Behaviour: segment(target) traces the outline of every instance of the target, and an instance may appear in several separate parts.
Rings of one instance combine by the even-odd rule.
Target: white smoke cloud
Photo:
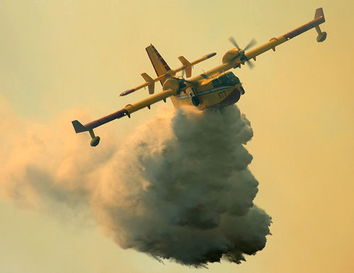
[[[238,263],[244,259],[244,254],[253,254],[265,246],[271,220],[267,213],[253,205],[253,200],[256,195],[258,183],[247,167],[253,158],[243,146],[252,138],[252,131],[248,120],[241,114],[237,107],[229,107],[222,110],[200,112],[192,108],[184,108],[174,112],[164,112],[150,122],[137,129],[132,136],[126,136],[127,141],[119,146],[114,135],[95,149],[87,147],[87,135],[84,139],[75,135],[70,127],[63,129],[63,121],[71,120],[68,114],[48,127],[30,124],[18,126],[22,133],[9,139],[7,145],[7,157],[3,156],[0,163],[4,166],[0,170],[1,196],[19,201],[24,206],[55,206],[60,204],[75,210],[82,207],[90,208],[97,222],[122,248],[133,248],[159,259],[170,259],[186,265],[203,266],[210,262],[217,262],[222,258]]]
[[[17,117],[8,105],[0,99],[0,114],[3,119],[0,125],[0,131],[3,132],[0,148],[1,153],[0,160],[0,198],[15,200],[20,206],[35,208],[50,209],[59,205],[63,207],[72,208],[84,207],[88,204],[96,183],[93,178],[99,167],[110,159],[117,148],[116,144],[108,139],[102,149],[94,151],[87,149],[87,136],[76,136],[69,122],[73,116],[88,117],[81,110],[73,113],[62,113],[59,118],[47,124],[24,121]]]
[[[158,258],[170,258],[185,265],[202,266],[210,262],[219,261],[222,257],[237,263],[244,259],[243,254],[253,254],[264,247],[266,240],[265,236],[269,234],[270,217],[263,211],[252,204],[257,191],[258,183],[247,167],[253,158],[242,145],[252,138],[252,131],[249,123],[236,107],[229,107],[219,111],[200,112],[191,108],[182,109],[173,114],[154,120],[140,129],[123,150],[118,152],[104,171],[105,176],[100,182],[101,193],[96,196],[100,203],[98,214],[118,244],[125,248],[134,248]]]

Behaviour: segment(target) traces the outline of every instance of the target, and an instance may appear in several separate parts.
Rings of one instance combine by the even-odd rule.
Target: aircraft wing
[[[148,97],[147,98],[135,103],[126,105],[125,107],[115,112],[103,117],[83,125],[77,120],[72,121],[73,126],[76,133],[79,133],[88,131],[92,137],[91,146],[96,146],[99,142],[99,137],[94,135],[93,129],[104,124],[109,122],[126,116],[130,117],[131,114],[141,109],[146,107],[150,109],[150,106],[155,103],[162,100],[165,101],[169,97],[175,95],[177,91],[172,89],[168,89]]]
[[[315,18],[311,21],[287,33],[276,38],[273,38],[268,42],[254,49],[246,51],[240,50],[236,51],[236,48],[229,51],[224,55],[223,62],[222,64],[202,74],[191,79],[191,81],[195,81],[202,80],[202,78],[209,77],[217,74],[222,73],[230,69],[240,67],[251,59],[255,60],[257,56],[271,49],[275,51],[276,46],[288,41],[293,38],[313,28],[315,28],[318,34],[317,38],[317,42],[321,42],[325,40],[327,36],[327,32],[322,32],[319,25],[325,22],[324,12],[322,8],[318,8],[315,14]],[[231,54],[228,56],[226,55]]]
[[[321,32],[318,26],[326,21],[324,15],[323,10],[324,9],[320,8],[316,10],[315,17],[313,20],[287,33],[276,38],[273,38],[268,42],[252,50],[248,51],[245,55],[248,59],[253,59],[257,56],[271,49],[275,52],[275,47],[301,34],[313,28],[316,28],[318,35],[317,41],[322,42],[326,37],[325,32]]]

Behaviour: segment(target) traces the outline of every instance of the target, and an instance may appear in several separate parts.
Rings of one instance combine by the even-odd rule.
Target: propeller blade
[[[245,54],[245,51],[252,47],[257,43],[255,39],[253,39],[243,48],[245,49],[241,49],[234,38],[231,36],[229,39],[229,40],[239,51],[239,53],[234,56],[231,60],[232,61],[233,61],[238,57],[240,57],[240,60],[243,65],[246,62],[250,69],[251,69],[255,66],[254,65],[250,60],[248,60]]]
[[[245,51],[252,47],[257,43],[255,39],[253,39],[245,46],[244,51]]]
[[[246,62],[250,69],[252,69],[254,66],[253,62],[252,62],[249,60],[246,61]]]
[[[231,36],[229,39],[229,40],[235,47],[236,48],[239,50],[241,50],[239,46],[234,38],[234,37]]]

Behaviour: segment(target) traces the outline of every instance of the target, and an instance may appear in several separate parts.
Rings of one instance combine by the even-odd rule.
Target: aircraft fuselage
[[[244,90],[240,81],[232,72],[228,72],[212,78],[207,78],[197,82],[188,82],[184,88],[181,88],[179,94],[175,95],[171,99],[175,107],[179,107],[183,105],[193,105],[197,107],[201,110],[211,108],[222,107],[236,103],[240,98],[241,95],[244,94]],[[191,99],[196,96],[198,104],[196,106],[195,101]]]

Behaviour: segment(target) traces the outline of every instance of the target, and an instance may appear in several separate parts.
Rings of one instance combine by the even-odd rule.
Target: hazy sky
[[[246,91],[238,105],[252,123],[254,137],[246,147],[254,157],[250,167],[260,184],[255,202],[273,217],[272,232],[265,249],[240,265],[225,263],[211,265],[209,269],[192,269],[168,262],[161,264],[144,254],[129,250],[122,250],[92,222],[73,215],[54,216],[39,210],[24,209],[22,204],[8,200],[0,200],[0,273],[55,273],[172,272],[234,272],[287,273],[308,272],[331,273],[335,272],[348,273],[353,272],[354,222],[354,89],[352,84],[354,67],[354,38],[352,34],[354,5],[351,0],[327,1],[314,0],[218,1],[182,0],[178,1],[154,0],[149,1],[37,0],[1,0],[0,8],[0,112],[3,116],[0,126],[4,140],[0,147],[1,164],[9,157],[18,157],[18,162],[31,156],[31,149],[15,149],[26,145],[15,142],[22,134],[22,124],[39,131],[52,127],[56,136],[67,135],[66,139],[79,139],[77,151],[89,150],[88,137],[75,135],[69,121],[84,116],[83,122],[118,109],[130,102],[143,98],[147,91],[124,98],[118,97],[118,92],[141,83],[140,73],[145,72],[153,76],[153,70],[143,48],[152,42],[172,67],[179,65],[177,57],[183,55],[191,60],[214,51],[219,54],[213,59],[197,66],[194,71],[198,73],[220,63],[223,52],[231,47],[227,37],[233,35],[242,46],[254,37],[261,44],[312,19],[316,8],[323,6],[327,22],[321,26],[328,34],[328,41],[317,44],[315,31],[310,31],[277,48],[276,54],[269,52],[259,57],[252,72],[246,67],[233,71],[240,77]],[[99,129],[105,142],[113,130],[120,133],[120,138],[128,137],[131,130],[157,113],[156,108],[151,111],[142,110],[131,119],[117,121]],[[7,177],[0,177],[1,182],[6,183]]]

